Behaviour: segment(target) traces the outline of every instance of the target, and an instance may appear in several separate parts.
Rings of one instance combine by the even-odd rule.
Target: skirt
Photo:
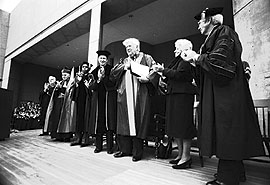
[[[180,94],[170,94],[166,96],[166,134],[169,136],[177,138],[186,139],[191,139],[195,137],[197,132],[196,133],[196,128],[194,124],[194,95],[190,94],[178,93]]]

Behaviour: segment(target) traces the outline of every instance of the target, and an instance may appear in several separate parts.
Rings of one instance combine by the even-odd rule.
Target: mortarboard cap
[[[199,21],[200,19],[201,21],[202,14],[205,14],[205,17],[212,16],[219,14],[223,11],[223,8],[221,7],[217,7],[215,8],[207,8],[205,9],[201,12],[197,14],[194,18]]]
[[[104,55],[108,58],[109,54],[110,55],[112,54],[108,51],[104,50],[98,50],[100,51],[95,52],[99,55],[97,56]]]
[[[61,73],[69,73],[70,75],[71,71],[68,67],[64,67],[61,71]]]
[[[81,66],[86,65],[89,67],[89,63],[85,61],[81,64]]]

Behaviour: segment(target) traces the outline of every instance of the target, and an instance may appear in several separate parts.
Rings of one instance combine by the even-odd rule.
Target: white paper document
[[[141,77],[146,77],[149,73],[149,67],[135,62],[131,62],[131,72],[135,75]]]

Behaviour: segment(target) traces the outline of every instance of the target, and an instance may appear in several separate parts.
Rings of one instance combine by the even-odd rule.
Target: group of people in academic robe
[[[71,110],[72,105],[71,104],[72,90],[70,80],[70,69],[67,68],[61,69],[62,79],[61,81],[55,81],[54,86],[50,85],[51,93],[47,95],[49,95],[49,101],[45,102],[44,111],[42,106],[42,113],[41,111],[42,118],[43,118],[41,122],[43,123],[43,134],[40,135],[46,135],[50,133],[51,138],[61,141],[70,141],[70,140],[72,136],[72,124],[69,122],[73,120],[67,120],[74,115],[74,111],[73,109]],[[66,111],[69,104],[69,109],[70,109],[68,114],[65,114],[65,109]],[[44,98],[40,101],[42,102]],[[66,118],[67,115],[69,118]]]
[[[90,73],[91,66],[88,62],[84,62],[80,65],[77,73],[75,74],[74,69],[72,70],[66,67],[61,70],[62,77],[62,81],[56,81],[56,77],[49,76],[49,83],[45,83],[44,88],[40,96],[40,103],[42,108],[40,120],[43,128],[41,136],[44,135],[50,135],[53,140],[60,141],[64,141],[69,142],[75,133],[75,140],[71,142],[71,146],[79,145],[82,147],[90,145],[90,136],[95,136],[95,143],[96,147],[95,154],[103,150],[103,136],[105,133],[107,140],[107,151],[109,154],[113,154],[114,142],[114,136],[116,128],[116,89],[114,84],[110,81],[109,77],[112,66],[108,64],[108,57],[111,53],[105,50],[101,50],[97,52],[99,65]]]
[[[143,158],[143,145],[148,133],[150,121],[151,95],[155,94],[159,86],[166,86],[166,132],[169,136],[174,137],[177,144],[178,153],[175,159],[169,161],[174,169],[185,169],[191,167],[192,161],[190,154],[191,140],[197,135],[200,140],[200,148],[202,155],[210,157],[214,155],[219,159],[215,180],[205,183],[217,185],[225,184],[236,185],[246,180],[243,160],[251,157],[264,155],[264,151],[257,118],[255,112],[251,94],[246,76],[250,77],[250,70],[244,70],[241,57],[242,47],[237,34],[234,30],[223,24],[222,8],[207,8],[194,17],[198,22],[198,30],[207,37],[198,53],[192,50],[192,43],[186,39],[178,39],[175,43],[175,57],[167,67],[154,61],[151,56],[140,51],[140,41],[134,37],[122,41],[128,56],[113,67],[108,64],[109,51],[98,51],[98,66],[90,72],[91,67],[86,61],[81,65],[78,73],[70,78],[70,70],[62,69],[62,80],[47,87],[44,91],[51,97],[46,111],[44,133],[49,132],[52,138],[67,140],[72,137],[71,133],[75,133],[76,138],[70,146],[80,145],[86,147],[89,143],[89,136],[95,136],[95,154],[103,151],[103,137],[106,135],[107,153],[111,155],[114,151],[113,145],[117,144],[118,151],[114,155],[115,159],[132,155],[132,161],[136,162]],[[194,96],[198,92],[199,102],[199,127],[197,131],[193,122],[193,110]],[[134,68],[135,64],[142,68],[138,70]],[[140,73],[146,69],[147,73]],[[197,87],[193,86],[195,80]]]

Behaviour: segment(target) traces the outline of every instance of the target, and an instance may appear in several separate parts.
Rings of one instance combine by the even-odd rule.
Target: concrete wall
[[[270,98],[270,0],[233,0],[233,12],[234,16],[235,28],[238,34],[242,43],[243,48],[243,52],[242,59],[248,61],[251,67],[252,74],[251,75],[250,86],[253,98],[253,99],[257,99]]]
[[[44,1],[38,0],[22,0],[16,7],[12,12],[10,18],[10,26],[6,54],[10,53],[17,48],[49,26],[74,9],[83,3],[90,0],[48,0]],[[17,18],[20,17],[20,19]]]
[[[48,76],[52,75],[55,76],[59,81],[61,78],[61,74],[59,70],[42,66],[30,64],[21,64],[16,62],[12,62],[11,66],[10,77],[10,81],[8,89],[14,91],[13,107],[15,107],[19,105],[21,101],[31,101],[38,102],[39,98],[39,92],[43,90],[43,86],[46,81],[47,83],[48,77]]]
[[[0,8],[0,86],[1,88],[1,83],[3,75],[4,60],[6,49],[8,33],[9,25],[9,20],[10,14],[8,12],[2,11]]]

